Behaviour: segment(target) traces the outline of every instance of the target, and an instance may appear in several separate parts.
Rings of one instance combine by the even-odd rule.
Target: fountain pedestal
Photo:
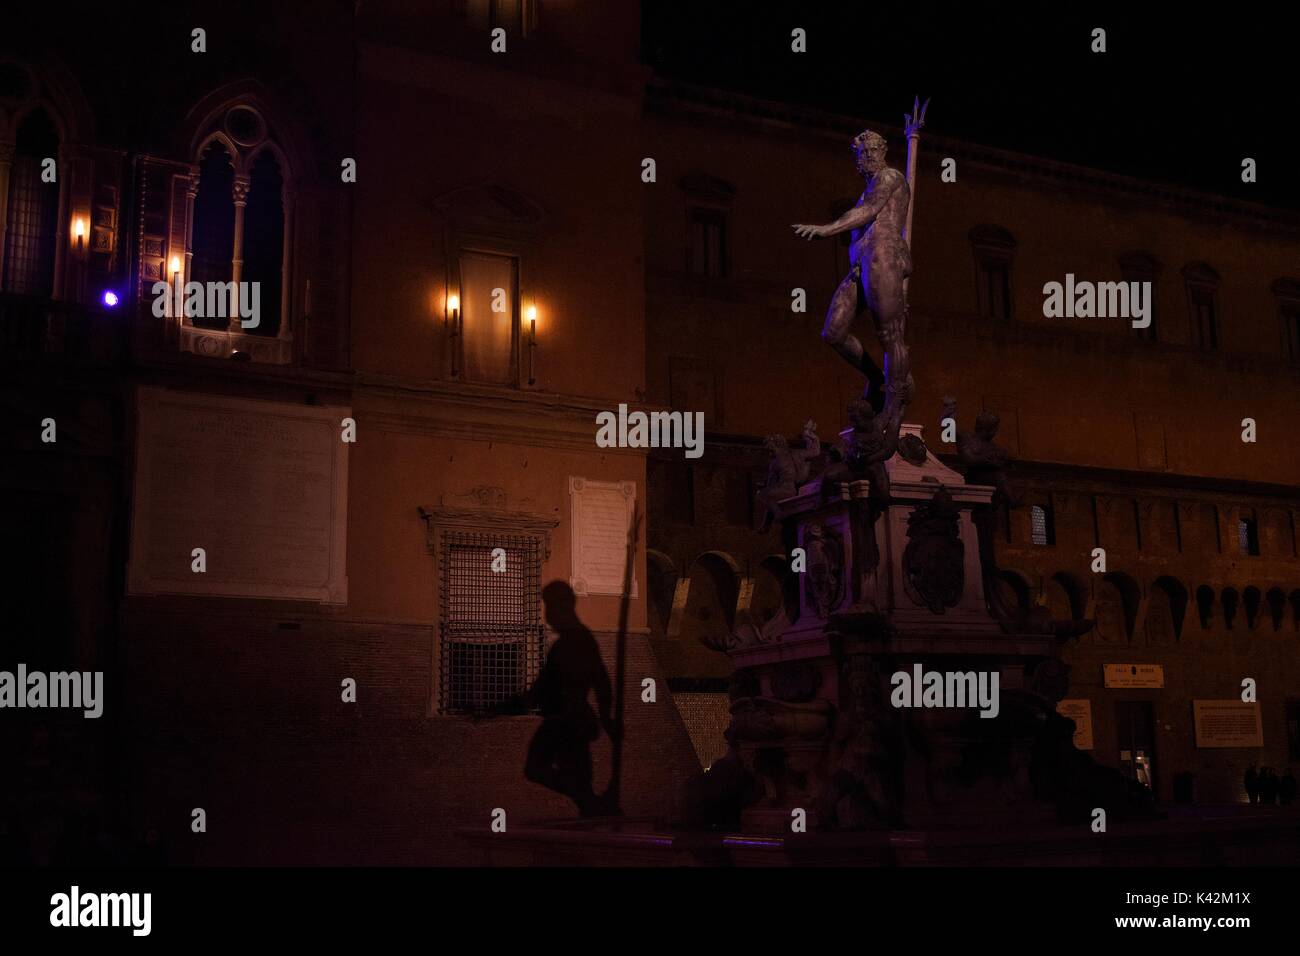
[[[1066,688],[1051,633],[1012,633],[989,612],[973,510],[990,507],[993,487],[969,484],[925,449],[919,426],[903,425],[899,453],[886,462],[887,490],[863,479],[824,488],[817,481],[776,505],[799,570],[783,611],[761,628],[742,629],[728,652],[735,666],[730,739],[745,765],[762,783],[763,797],[744,816],[745,829],[789,831],[795,810],[803,810],[809,826],[855,829],[986,825],[1001,819],[1055,819],[1053,806],[1035,798],[1030,772],[1035,737]],[[917,664],[923,673],[982,675],[989,690],[996,676],[996,716],[980,717],[978,706],[895,707],[893,674],[913,674]]]

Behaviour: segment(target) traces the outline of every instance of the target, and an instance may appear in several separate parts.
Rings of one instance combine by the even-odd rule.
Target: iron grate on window
[[[540,540],[532,535],[447,531],[441,536],[440,557],[441,577],[440,712],[445,713],[482,713],[521,696],[533,685],[540,669],[543,639],[540,610]],[[505,554],[505,570],[493,571],[493,551],[499,547]]]
[[[1032,526],[1032,540],[1035,545],[1044,546],[1049,544],[1049,534],[1046,509],[1039,505],[1033,505],[1031,510]]]

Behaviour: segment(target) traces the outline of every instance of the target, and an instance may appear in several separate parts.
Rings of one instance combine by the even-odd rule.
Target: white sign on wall
[[[628,535],[635,508],[636,483],[632,481],[605,482],[570,476],[569,481],[572,558],[571,586],[577,595],[622,595],[626,570]],[[631,597],[637,597],[637,583],[634,573],[631,580]]]
[[[230,398],[157,388],[140,388],[137,397],[137,434],[128,589],[135,594],[174,593],[316,601],[338,605],[347,602],[346,552],[348,444],[342,440],[342,422],[351,409]],[[202,549],[201,572],[194,550]]]

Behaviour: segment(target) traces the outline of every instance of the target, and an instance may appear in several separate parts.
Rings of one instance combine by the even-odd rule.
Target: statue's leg
[[[860,294],[861,284],[856,266],[841,282],[833,294],[822,333],[822,338],[840,355],[869,379],[869,395],[878,382],[883,385],[884,377],[859,340],[850,331],[854,321],[864,308],[864,296]]]
[[[907,313],[904,286],[906,275],[905,262],[888,256],[883,262],[879,256],[873,256],[866,298],[885,354],[886,390],[896,392],[896,400],[905,405],[910,402],[914,387],[910,369],[910,359],[905,339],[905,325]]]

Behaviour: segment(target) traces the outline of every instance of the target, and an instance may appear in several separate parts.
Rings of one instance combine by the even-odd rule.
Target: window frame
[[[1269,287],[1276,300],[1280,334],[1281,356],[1283,360],[1292,365],[1300,365],[1300,279],[1288,278],[1276,279]]]
[[[1193,348],[1211,352],[1221,351],[1221,340],[1219,330],[1221,326],[1218,291],[1221,279],[1213,268],[1202,262],[1194,262],[1184,267],[1183,273],[1188,305],[1189,343]],[[1197,303],[1202,296],[1208,301],[1210,316],[1209,329],[1211,341],[1206,343]]]
[[[453,261],[448,264],[452,287],[459,290],[462,306],[457,317],[458,326],[454,331],[451,347],[457,351],[453,358],[451,375],[454,380],[477,386],[519,389],[522,383],[522,341],[524,270],[524,255],[521,246],[505,240],[464,234],[456,247]],[[466,367],[464,315],[463,311],[465,290],[461,262],[466,255],[506,259],[511,261],[515,286],[511,300],[511,313],[510,375],[507,382],[478,381],[468,376]]]
[[[169,308],[166,321],[174,327],[179,350],[207,356],[228,357],[237,351],[260,363],[285,365],[294,363],[294,291],[297,273],[296,239],[298,176],[266,107],[246,96],[224,101],[210,113],[194,139],[186,174],[177,177],[183,184],[182,208],[177,210],[175,197],[172,201],[172,218],[184,222],[184,237],[179,249],[170,241],[163,258],[164,278],[171,280],[165,269],[173,256],[182,260],[180,282],[191,282],[194,253],[195,206],[200,184],[200,165],[205,152],[216,142],[227,151],[233,170],[234,235],[229,282],[242,282],[246,261],[244,239],[244,216],[252,181],[253,167],[268,149],[280,168],[283,227],[281,262],[280,321],[276,335],[252,334],[241,329],[238,314],[229,316],[226,329],[199,328]],[[258,120],[258,133],[247,142],[239,141],[228,129],[228,120],[235,111],[250,111]]]
[[[1153,344],[1160,343],[1159,327],[1160,321],[1159,304],[1159,279],[1164,267],[1155,256],[1145,252],[1134,251],[1123,254],[1118,258],[1123,282],[1151,282],[1151,324],[1146,328],[1133,328],[1134,336],[1141,341]]]
[[[980,317],[996,322],[1010,322],[1016,319],[1013,273],[1014,260],[1017,243],[1013,235],[1002,227],[990,224],[975,226],[968,234],[974,260],[978,313]],[[1003,277],[1003,294],[1005,301],[1005,313],[1001,315],[995,314],[993,308],[994,303],[988,283],[993,269],[1001,270]]]
[[[544,660],[545,638],[540,598],[542,578],[551,555],[551,536],[560,519],[531,513],[506,510],[506,494],[501,488],[480,487],[464,495],[443,495],[443,505],[434,510],[418,509],[426,524],[426,546],[434,561],[434,578],[437,591],[438,621],[432,626],[431,671],[431,690],[426,711],[426,717],[468,717],[469,713],[448,709],[443,675],[448,664],[444,652],[448,607],[446,554],[449,536],[470,534],[501,539],[520,538],[535,541],[536,551],[537,635],[527,652],[535,657],[525,664],[525,673],[536,677]]]

